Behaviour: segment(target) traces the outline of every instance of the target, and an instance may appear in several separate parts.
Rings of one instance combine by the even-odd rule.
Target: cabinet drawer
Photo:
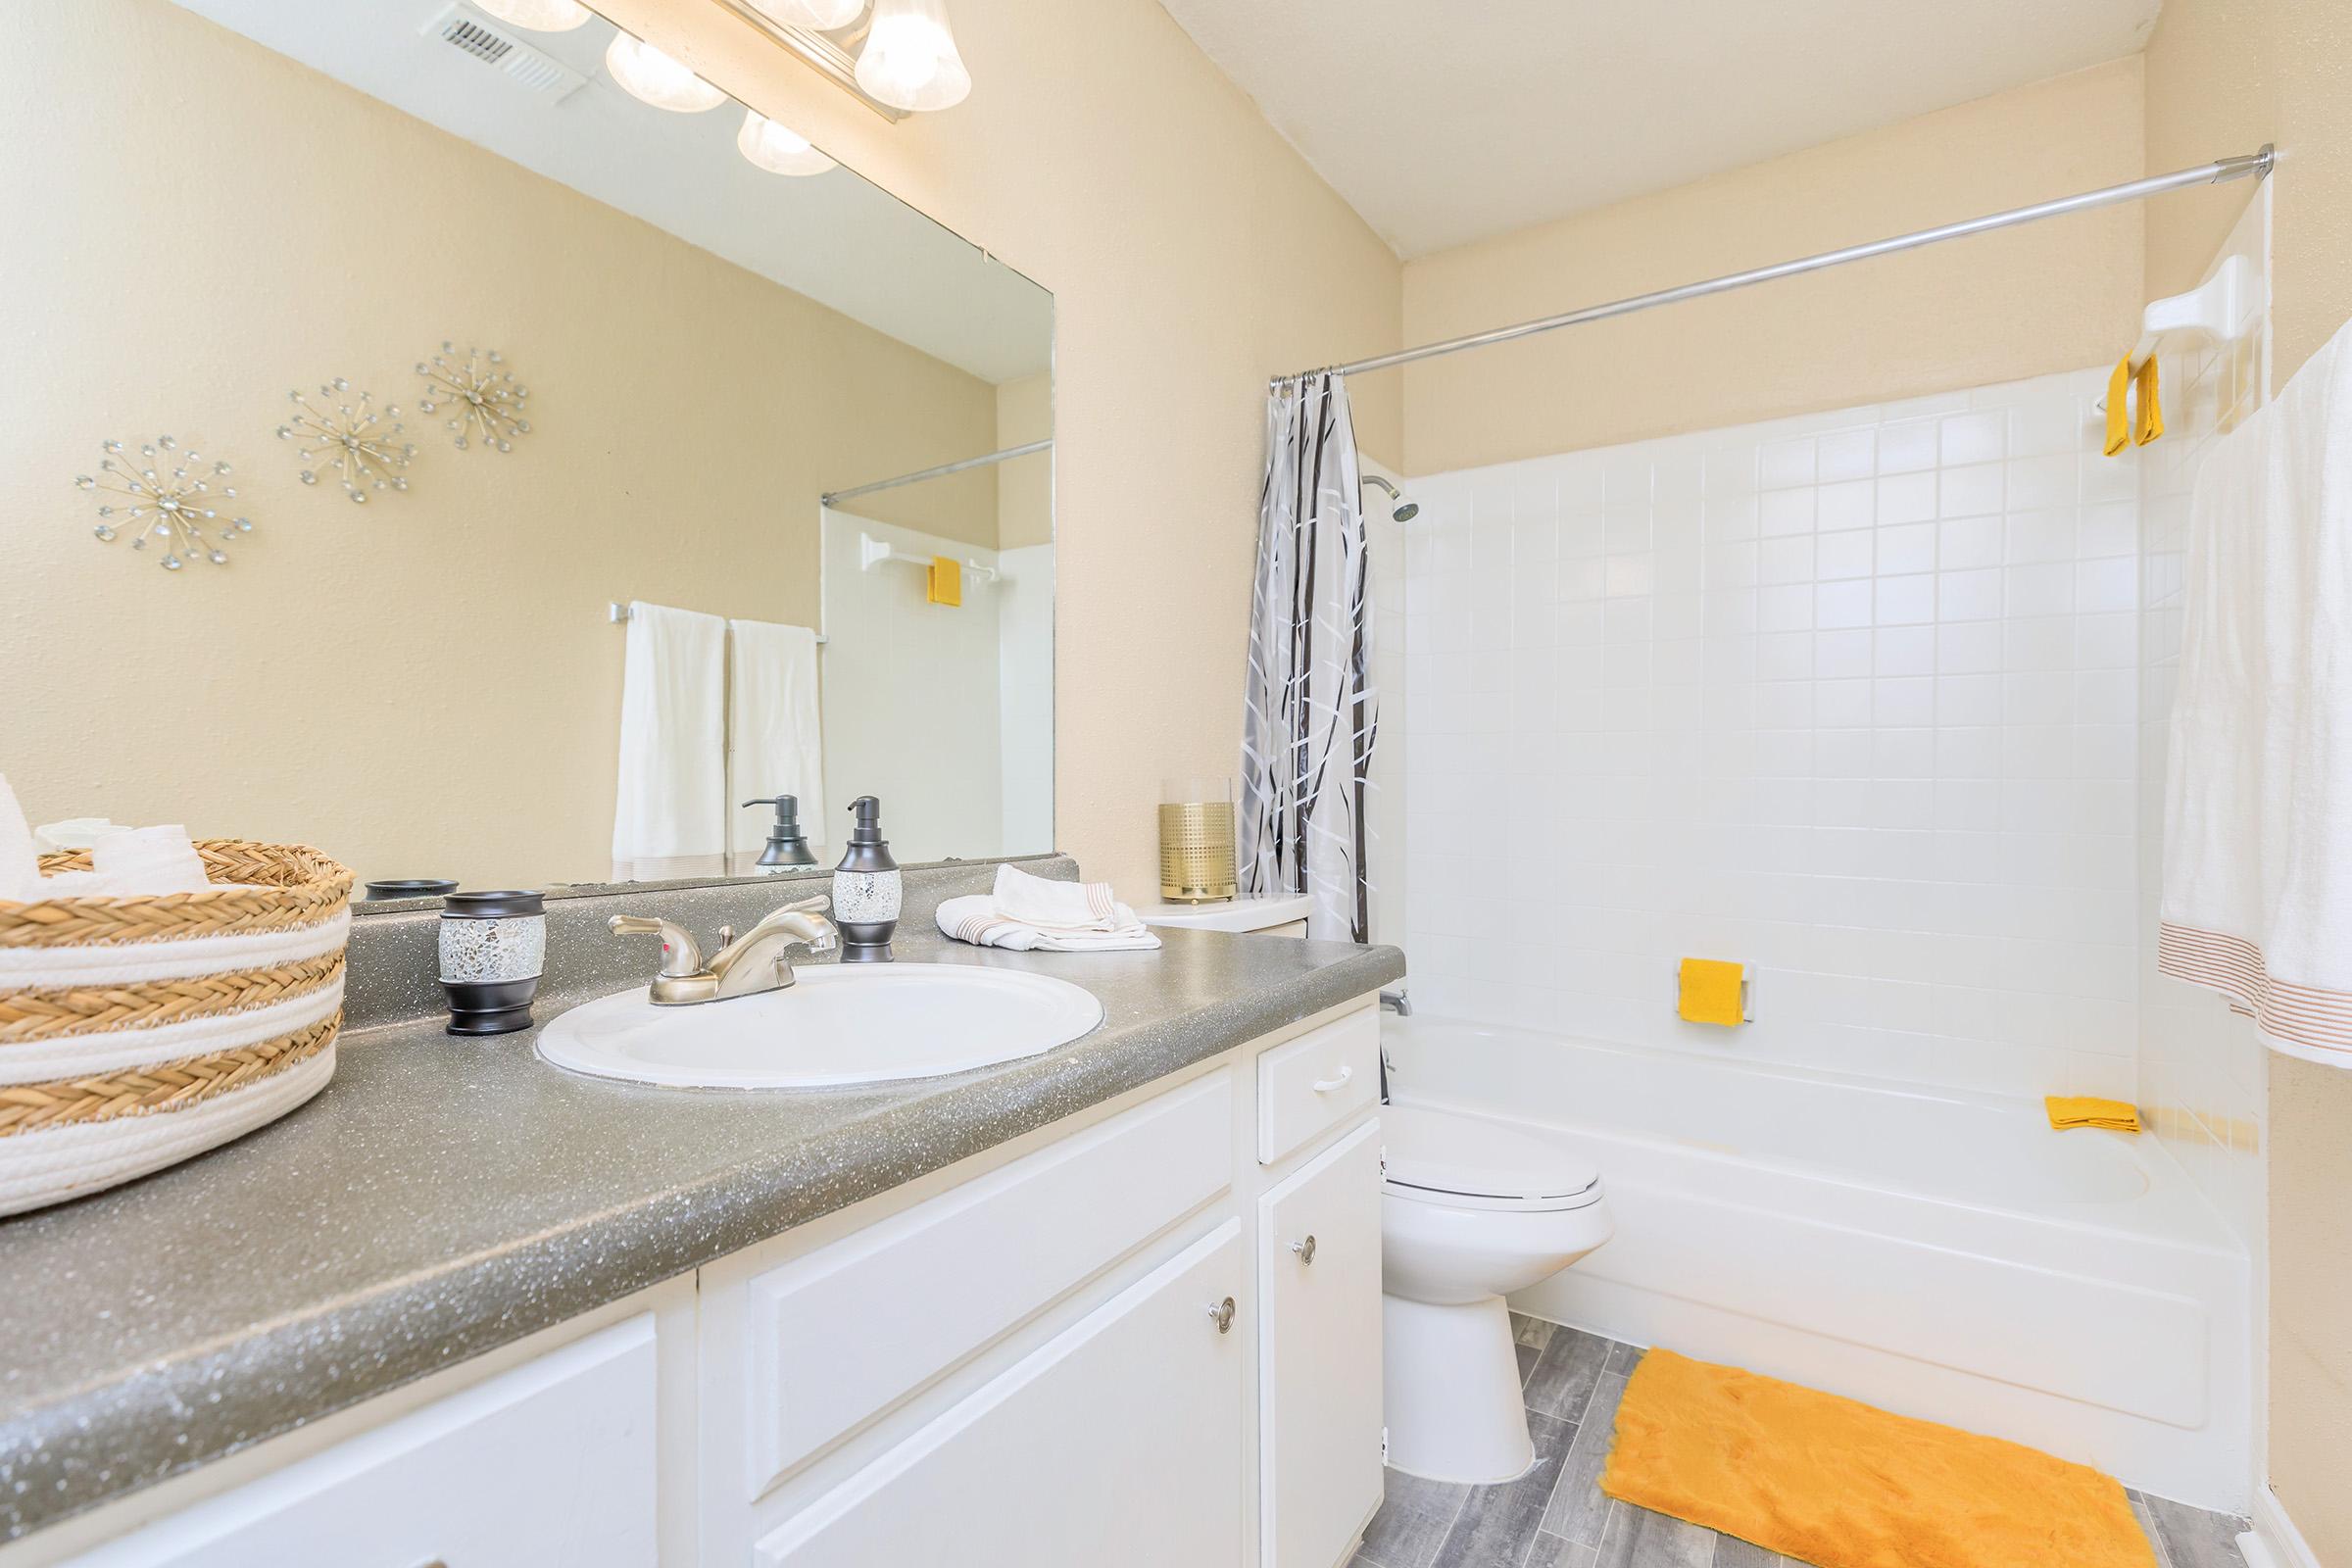
[[[651,1568],[656,1560],[656,1348],[654,1319],[647,1314],[611,1327],[74,1559],[72,1568],[249,1568],[269,1564],[372,1568]]]
[[[1232,1071],[1223,1069],[749,1281],[744,1320],[749,1338],[749,1496],[758,1498],[805,1460],[941,1375],[1230,1187],[1235,1156]],[[713,1346],[718,1364],[746,1365],[743,1347]]]
[[[1378,1008],[1370,1005],[1264,1053],[1258,1059],[1258,1157],[1261,1163],[1276,1162],[1378,1101]]]
[[[1356,1539],[1383,1495],[1381,1437],[1383,1423],[1381,1232],[1382,1180],[1378,1123],[1348,1135],[1259,1200],[1261,1559],[1266,1568],[1329,1568]]]
[[[1219,1568],[1244,1560],[1243,1386],[1251,1343],[1238,1221],[1228,1221],[1077,1323],[758,1543],[752,1555],[757,1568],[866,1568],[958,1563],[1006,1568]],[[1221,1321],[1211,1308],[1231,1298],[1238,1309]]]

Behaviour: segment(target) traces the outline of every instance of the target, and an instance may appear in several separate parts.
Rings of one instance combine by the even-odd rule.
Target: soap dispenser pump
[[[798,800],[794,795],[780,795],[742,803],[744,808],[766,805],[775,807],[774,818],[769,828],[766,843],[754,868],[763,874],[774,874],[793,867],[814,866],[817,862],[798,822]]]
[[[878,798],[864,795],[850,806],[855,821],[848,846],[833,879],[833,916],[842,937],[842,962],[892,962],[891,941],[903,906],[902,873],[880,832]]]

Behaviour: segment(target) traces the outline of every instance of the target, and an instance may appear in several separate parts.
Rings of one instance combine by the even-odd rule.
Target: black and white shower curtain
[[[1284,385],[1271,395],[1251,618],[1238,830],[1241,888],[1246,897],[1310,894],[1309,937],[1363,942],[1370,930],[1367,800],[1368,773],[1377,728],[1377,702],[1370,678],[1372,628],[1366,530],[1360,505],[1358,462],[1344,378],[1323,372]]]

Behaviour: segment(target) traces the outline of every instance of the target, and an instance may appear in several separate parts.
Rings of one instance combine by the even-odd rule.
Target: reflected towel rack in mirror
[[[609,620],[614,624],[622,624],[632,618],[628,602],[612,601],[608,604]],[[825,634],[820,631],[815,636],[816,643],[823,646],[828,640]]]
[[[894,562],[927,568],[932,564],[933,557],[902,551],[861,531],[859,538],[859,563],[861,570],[871,571],[876,565]],[[992,583],[998,580],[1000,574],[997,568],[966,560],[960,563],[964,576]]]

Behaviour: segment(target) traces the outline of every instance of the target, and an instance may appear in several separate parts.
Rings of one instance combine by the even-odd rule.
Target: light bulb
[[[862,14],[867,0],[750,0],[756,9],[780,23],[820,30],[830,30],[850,25]]]
[[[616,33],[606,52],[606,65],[612,77],[630,94],[651,106],[676,112],[697,112],[710,110],[726,101],[726,94],[658,49],[624,31]]]
[[[776,174],[810,175],[822,173],[836,167],[835,161],[816,149],[805,138],[788,127],[754,111],[748,111],[736,142],[744,157],[757,167]]]
[[[936,111],[958,103],[970,92],[970,76],[956,49],[943,0],[874,0],[873,17],[856,67],[856,78],[860,88],[880,102],[910,111]]]
[[[565,31],[578,27],[590,20],[592,13],[576,0],[474,0],[475,4],[494,18],[523,28],[551,32]]]

